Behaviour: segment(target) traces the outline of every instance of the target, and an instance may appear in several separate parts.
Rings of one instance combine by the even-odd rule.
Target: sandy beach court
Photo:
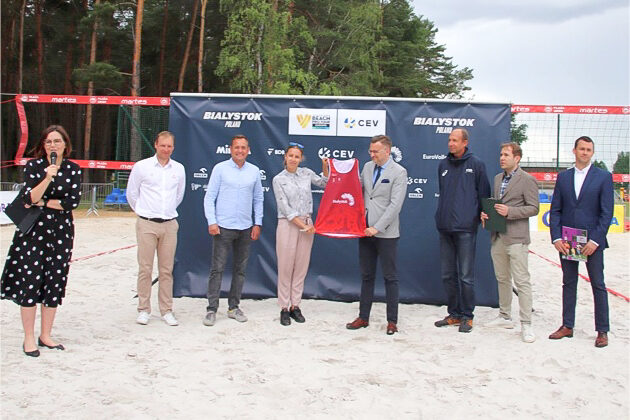
[[[399,334],[385,335],[385,304],[375,304],[369,328],[349,332],[344,326],[358,313],[358,304],[307,300],[301,305],[308,322],[284,327],[279,324],[279,312],[275,299],[242,301],[241,306],[250,319],[242,324],[226,317],[226,302],[222,299],[215,327],[202,326],[206,300],[189,298],[174,299],[174,311],[181,325],[169,328],[158,316],[156,291],[152,300],[154,316],[148,326],[136,325],[136,278],[135,217],[80,217],[75,220],[76,238],[66,297],[58,311],[52,336],[67,347],[65,352],[43,349],[39,359],[24,357],[21,348],[23,338],[18,306],[8,300],[0,303],[1,370],[0,413],[2,418],[131,418],[135,419],[224,418],[266,419],[286,417],[311,418],[396,419],[472,418],[629,419],[630,303],[609,294],[611,329],[608,348],[594,348],[593,301],[589,283],[580,279],[574,338],[553,341],[546,337],[561,325],[561,269],[545,259],[558,262],[547,233],[532,232],[530,263],[534,294],[533,327],[538,339],[530,345],[521,342],[519,326],[512,330],[489,329],[482,325],[496,316],[498,309],[477,307],[473,333],[461,334],[454,328],[435,328],[432,323],[446,314],[444,307],[417,304],[400,306]],[[630,234],[609,234],[610,249],[605,252],[606,285],[626,296],[630,296],[629,265]],[[0,253],[4,262],[15,227],[0,227]],[[125,247],[129,248],[86,259],[80,258]],[[518,305],[515,299],[512,315],[518,319]]]

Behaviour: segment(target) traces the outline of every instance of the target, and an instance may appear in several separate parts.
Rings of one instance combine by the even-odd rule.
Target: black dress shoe
[[[38,345],[41,347],[45,347],[49,349],[52,349],[65,350],[64,346],[61,344],[59,344],[55,346],[51,346],[47,345],[40,340],[42,339],[38,337]]]
[[[291,323],[289,312],[287,309],[282,309],[280,315],[280,321],[281,325],[285,326],[289,326]]]
[[[301,312],[300,308],[298,307],[294,307],[289,313],[292,319],[293,318],[296,322],[300,323],[304,323],[305,321],[305,319]]]
[[[32,357],[39,357],[40,355],[40,351],[37,349],[33,351],[26,351],[24,345],[23,346],[23,351],[25,355]]]

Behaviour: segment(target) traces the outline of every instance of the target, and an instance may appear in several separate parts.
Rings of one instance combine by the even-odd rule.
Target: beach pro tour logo
[[[336,136],[337,114],[337,110],[333,109],[321,109],[299,108],[289,108],[289,120],[288,135],[305,135],[332,136]]]
[[[311,121],[312,117],[311,115],[306,114],[299,114],[295,116],[300,126],[304,129],[308,127]]]
[[[346,204],[350,206],[351,207],[353,207],[355,203],[355,200],[352,194],[348,193],[345,193],[341,194],[340,199],[333,199],[332,202],[334,204]]]

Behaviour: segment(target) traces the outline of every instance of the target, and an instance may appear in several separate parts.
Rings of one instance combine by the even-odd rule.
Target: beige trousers
[[[506,245],[500,235],[496,240],[492,241],[491,250],[491,254],[498,285],[500,316],[507,319],[511,319],[512,287],[512,280],[518,293],[520,321],[525,324],[531,324],[532,304],[532,290],[528,268],[528,244],[518,244]]]
[[[276,233],[276,248],[278,268],[278,303],[281,308],[287,308],[291,306],[299,306],[302,297],[305,277],[308,271],[310,260],[312,246],[314,239],[314,234],[302,232],[296,225],[284,218],[278,219],[278,225]],[[308,225],[312,225],[312,220],[308,217],[301,217]]]
[[[153,263],[157,250],[159,287],[158,294],[159,309],[162,316],[172,311],[173,281],[172,272],[177,241],[178,222],[174,219],[163,223],[152,222],[138,217],[136,225],[136,232],[138,247],[137,256],[139,268],[137,281],[138,305],[138,312],[151,312],[151,305],[150,300],[151,294]]]

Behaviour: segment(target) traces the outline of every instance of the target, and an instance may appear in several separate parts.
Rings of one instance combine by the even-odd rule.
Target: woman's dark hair
[[[64,128],[60,125],[51,125],[42,131],[38,144],[33,150],[33,155],[37,158],[41,158],[46,156],[45,147],[45,142],[48,135],[52,132],[58,132],[62,137],[64,141],[65,145],[63,156],[63,158],[67,158],[72,151],[72,144],[70,140],[69,136]]]

